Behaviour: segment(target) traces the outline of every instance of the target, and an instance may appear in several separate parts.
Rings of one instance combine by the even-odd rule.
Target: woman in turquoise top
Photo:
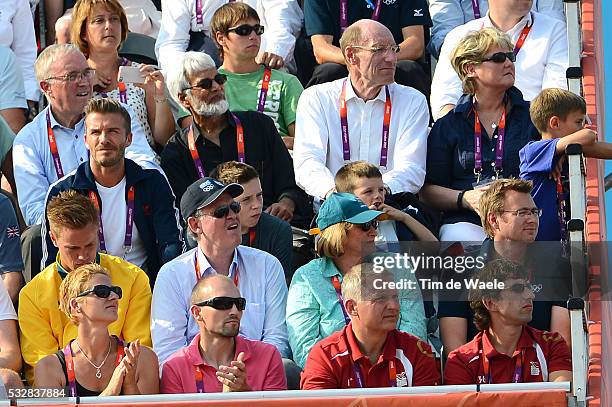
[[[294,361],[303,369],[309,352],[314,344],[344,327],[348,320],[341,302],[340,287],[343,275],[353,267],[362,263],[364,257],[372,255],[375,249],[374,241],[376,237],[377,220],[383,213],[379,211],[371,210],[351,193],[333,193],[325,200],[320,209],[317,220],[320,236],[317,246],[317,251],[320,257],[299,268],[293,277],[289,290],[286,316],[290,346],[292,350]],[[400,295],[400,318],[397,328],[426,340],[426,322],[420,290],[404,290]],[[408,270],[406,277],[414,279],[414,275]]]

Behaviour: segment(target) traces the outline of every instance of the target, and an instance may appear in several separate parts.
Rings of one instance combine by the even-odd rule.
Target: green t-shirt
[[[281,136],[288,136],[288,126],[295,122],[298,99],[304,89],[296,76],[277,70],[272,70],[267,96],[263,113],[272,118]],[[231,111],[256,111],[264,70],[263,65],[258,71],[245,74],[236,74],[228,72],[222,67],[217,71],[228,76],[228,80],[224,86],[225,94]]]

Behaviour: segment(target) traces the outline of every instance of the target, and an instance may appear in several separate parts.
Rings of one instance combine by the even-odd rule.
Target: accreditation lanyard
[[[397,373],[394,360],[390,360],[388,363],[389,377],[389,387],[397,387]],[[361,373],[360,367],[357,361],[353,365],[354,374],[358,388],[364,388],[364,382]]]
[[[202,369],[198,366],[194,366],[194,370],[196,387],[197,393],[205,393]]]
[[[56,139],[54,135],[54,132],[52,128],[50,117],[50,108],[46,112],[47,126],[47,131],[48,141],[58,179],[62,178],[64,175],[58,150]]]
[[[341,285],[338,276],[332,276],[331,279],[332,284],[334,288],[341,308],[344,318],[346,324],[348,325],[350,321],[350,319],[344,305],[342,296],[341,291]]]
[[[76,379],[75,374],[73,355],[71,345],[74,340],[73,338],[66,346],[63,350],[64,355],[65,359],[68,379],[68,383],[71,397],[77,397]],[[115,366],[118,366],[125,354],[124,345],[122,340],[116,337],[117,343],[117,355],[116,359]]]
[[[533,14],[530,14],[531,18],[531,24],[525,24],[527,25],[523,28],[515,45],[514,52],[515,55],[519,55],[518,54],[524,43],[533,25],[534,19],[534,18]]]
[[[202,24],[203,22],[203,15],[202,8],[203,10],[202,1],[204,0],[196,0],[196,20],[197,24]],[[236,1],[234,0],[229,0],[230,3]]]
[[[119,96],[120,102],[127,104],[128,100],[127,93],[127,88],[125,83],[119,80],[118,84]],[[121,66],[126,66],[130,63],[129,62],[126,58],[121,58],[120,65]],[[108,96],[106,92],[102,92],[100,93],[102,97],[107,98]]]
[[[260,90],[258,102],[257,107],[257,112],[264,112],[265,103],[267,96],[270,81],[271,77],[271,68],[266,67],[263,74],[261,90]]]
[[[133,185],[129,187],[127,195],[127,204],[126,227],[124,242],[125,253],[128,253],[132,249],[133,226],[134,210],[135,192],[135,188]],[[99,227],[98,231],[100,247],[101,251],[107,253],[105,242],[102,218],[102,210],[96,192],[91,189],[88,194],[91,201],[98,210],[99,216]]]
[[[348,26],[348,0],[340,0],[340,21],[341,33],[344,33]],[[382,0],[377,0],[375,7],[371,0],[365,0],[369,7],[374,8],[374,11],[371,17],[372,20],[378,21],[380,16],[380,12]]]
[[[392,104],[388,86],[385,86],[386,99],[383,119],[381,149],[379,166],[383,169],[387,167],[388,153],[389,131],[391,118]],[[343,146],[343,158],[345,162],[350,161],[350,145],[348,121],[347,115],[346,90],[346,79],[344,82],[339,100],[339,104],[342,140]]]
[[[249,231],[249,247],[253,247],[253,244],[255,240],[256,236],[256,232],[255,228],[250,228]]]
[[[198,261],[198,251],[196,248],[196,252],[194,258],[194,263],[196,279],[198,282],[202,277]],[[233,283],[234,283],[236,287],[238,287],[239,277],[239,269],[237,264],[234,270]]]
[[[560,228],[561,242],[564,254],[567,254],[567,236],[566,213],[566,208],[565,195],[563,191],[563,185],[560,179],[556,181],[556,189],[558,208],[558,216]]]
[[[517,356],[516,359],[515,367],[513,375],[513,380],[512,378],[513,383],[520,383],[522,380],[522,368],[524,356],[524,351],[521,351],[520,355]],[[483,350],[481,348],[481,352],[483,363],[483,367],[485,379],[485,384],[492,384],[492,375],[490,369],[490,363]]]
[[[475,19],[477,19],[481,18],[481,13],[479,5],[479,0],[472,0],[472,4],[474,16]]]
[[[498,127],[497,140],[495,150],[495,171],[498,178],[503,169],[504,142],[505,140],[506,112],[505,104],[504,102],[504,106]],[[482,154],[482,130],[477,111],[474,108],[474,157],[475,161],[474,166],[474,173],[477,175],[479,183],[483,163]]]
[[[190,127],[188,134],[188,147],[197,172],[198,172],[198,177],[201,178],[205,177],[204,169],[198,153],[195,141],[195,137],[193,127],[193,123]],[[230,113],[235,122],[236,126],[236,138],[238,154],[238,161],[245,164],[244,129],[238,117],[234,113]]]

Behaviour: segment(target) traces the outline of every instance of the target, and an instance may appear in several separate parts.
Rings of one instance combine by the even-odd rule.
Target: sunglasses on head
[[[378,225],[378,221],[376,220],[372,220],[366,223],[358,224],[363,231],[366,232],[370,230],[372,228],[377,229]]]
[[[195,85],[184,89],[185,90],[196,88],[200,89],[207,90],[211,89],[213,82],[213,81],[220,85],[223,85],[227,80],[227,76],[223,74],[217,73],[214,78],[205,78],[203,79]]]
[[[213,308],[217,310],[229,310],[235,305],[239,311],[243,311],[246,306],[246,299],[242,297],[230,297],[220,296],[222,297],[217,297],[194,304],[195,305],[201,307],[205,306]]]
[[[113,291],[121,300],[122,296],[122,291],[121,287],[117,286],[100,285],[96,285],[96,286],[77,295],[77,297],[82,297],[92,293],[100,298],[108,298]]]
[[[230,28],[227,30],[228,33],[232,31],[241,36],[246,36],[250,35],[253,31],[259,36],[261,36],[264,32],[264,26],[263,26],[259,24],[251,25],[247,24],[243,24],[241,25],[236,27]]]
[[[532,285],[529,281],[525,283],[516,283],[511,285],[508,289],[509,290],[514,293],[521,294],[527,289],[532,289]]]
[[[495,53],[488,57],[483,59],[482,62],[486,62],[490,61],[496,63],[501,63],[505,62],[506,58],[510,60],[511,62],[515,62],[516,60],[516,54],[512,51],[508,51],[510,52],[499,52]]]

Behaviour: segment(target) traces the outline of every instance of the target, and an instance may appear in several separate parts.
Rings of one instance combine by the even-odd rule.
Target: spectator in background
[[[226,75],[228,80],[223,88],[231,110],[240,111],[259,111],[272,118],[288,149],[292,149],[295,132],[295,124],[297,103],[303,88],[298,79],[293,75],[257,64],[256,57],[260,47],[264,26],[260,25],[260,18],[255,10],[245,3],[232,2],[222,6],[215,12],[211,21],[211,32],[219,49],[219,54],[223,63],[218,72]]]
[[[292,229],[288,223],[263,211],[263,194],[259,177],[255,169],[249,165],[233,161],[221,164],[212,171],[211,177],[219,180],[224,184],[241,184],[244,193],[236,197],[236,201],[242,206],[239,215],[242,238],[241,244],[261,250],[271,254],[277,258],[283,267],[286,280],[290,283],[293,272],[292,267]]]
[[[15,196],[17,191],[14,177],[12,153],[12,146],[15,136],[12,130],[2,116],[0,114],[0,177],[6,178],[7,186],[2,185],[3,188],[10,188],[10,190]]]
[[[413,89],[394,83],[398,47],[391,32],[380,23],[372,20],[361,20],[347,28],[339,42],[349,71],[349,77],[306,89],[299,100],[296,121],[296,134],[293,158],[297,184],[310,195],[323,199],[334,190],[334,177],[339,168],[348,161],[364,160],[378,165],[382,168],[384,182],[391,193],[406,191],[416,193],[422,186],[425,176],[425,161],[429,114],[425,96]]]
[[[174,196],[166,178],[156,170],[144,169],[125,157],[125,150],[130,144],[132,138],[129,114],[118,101],[110,99],[91,99],[87,105],[85,122],[86,132],[85,139],[90,155],[89,161],[83,163],[73,172],[52,185],[46,197],[46,205],[62,191],[75,190],[94,201],[100,212],[99,238],[101,249],[106,253],[120,257],[146,271],[152,286],[161,265],[182,254],[184,248],[178,210],[174,205]],[[52,243],[47,218],[41,233],[44,237],[43,249],[45,266],[55,262],[57,250]]]
[[[442,47],[431,86],[431,108],[434,119],[441,118],[457,104],[462,92],[461,80],[453,66],[451,54],[458,44],[469,32],[485,28],[496,28],[508,34],[512,41],[516,60],[516,86],[523,94],[526,100],[531,101],[543,88],[567,88],[566,77],[566,69],[568,65],[568,49],[566,29],[564,22],[545,14],[531,11],[532,1],[502,0],[489,0],[489,11],[486,16],[457,27],[448,33]]]
[[[199,330],[189,345],[175,352],[163,365],[161,381],[161,393],[197,393],[286,390],[287,386],[280,354],[274,346],[255,340],[248,339],[239,335],[240,324],[247,302],[240,294],[239,290],[227,276],[212,274],[204,277],[197,282],[191,293],[189,314],[196,320]],[[194,368],[197,373],[194,381]]]
[[[20,290],[24,283],[23,275],[24,265],[20,248],[20,240],[21,230],[15,210],[12,203],[8,197],[0,192],[0,273],[3,283],[2,285],[8,293],[9,297],[13,304],[17,304]]]
[[[29,383],[32,383],[34,366],[43,358],[56,352],[64,347],[77,336],[77,328],[66,315],[58,307],[60,296],[59,287],[65,277],[80,266],[95,262],[108,271],[113,284],[121,287],[124,296],[118,300],[118,318],[108,326],[110,333],[120,337],[127,342],[138,340],[142,345],[151,346],[150,327],[150,315],[151,293],[148,277],[142,270],[120,258],[98,252],[98,237],[99,215],[93,203],[86,197],[74,191],[64,191],[52,200],[47,207],[47,216],[49,220],[51,237],[58,250],[56,262],[46,268],[36,276],[21,290],[19,300],[19,316],[21,353],[25,362],[25,373]]]
[[[138,339],[130,343],[126,343],[116,335],[109,335],[109,326],[117,321],[120,310],[119,302],[122,298],[123,292],[121,286],[113,285],[111,273],[97,264],[88,264],[79,267],[68,274],[59,287],[59,308],[77,328],[77,336],[62,349],[40,360],[35,366],[35,379],[36,387],[50,389],[68,389],[67,396],[71,397],[152,394],[159,394],[159,369],[157,357],[154,352],[145,346],[141,346]],[[98,367],[92,361],[99,363]]]
[[[440,234],[440,241],[459,241],[482,242],[486,236],[481,228],[479,201],[489,182],[498,178],[518,177],[519,171],[519,150],[532,139],[540,137],[529,117],[529,105],[515,86],[514,54],[510,37],[492,27],[466,34],[451,55],[452,64],[463,84],[464,94],[451,112],[435,123],[428,137],[426,186],[421,190],[421,198],[432,207],[444,212]],[[481,147],[476,151],[477,141]]]
[[[229,0],[204,0],[200,2],[193,0],[162,0],[162,22],[160,31],[157,39],[155,51],[161,67],[166,70],[172,67],[186,51],[203,51],[212,57],[215,62],[220,65],[216,46],[213,40],[210,25],[213,13]],[[273,1],[265,0],[242,0],[256,10],[262,19],[261,24],[266,27],[266,32],[262,39],[263,43],[256,58],[257,63],[276,69],[292,64],[295,41],[300,32],[302,24],[302,12],[296,0]]]
[[[212,60],[208,55],[200,52],[187,52],[180,63],[168,74],[168,84],[171,95],[179,103],[191,112],[194,122],[191,126],[176,133],[169,142],[162,154],[162,167],[166,173],[178,202],[189,185],[208,174],[219,164],[229,161],[237,161],[244,162],[254,167],[259,174],[263,189],[264,206],[267,212],[286,221],[292,221],[298,204],[302,204],[307,200],[296,184],[291,157],[277,131],[272,119],[260,112],[230,112],[224,94],[225,75],[218,73]],[[185,219],[192,214],[181,213]]]
[[[467,23],[475,19],[479,19],[487,14],[489,7],[488,0],[429,0],[429,9],[433,23],[430,42],[427,48],[431,55],[437,59],[447,33],[456,27]],[[532,2],[532,10],[565,21],[565,18],[562,0],[537,0]],[[515,0],[506,1],[507,7],[511,8],[516,4]]]
[[[85,57],[74,45],[65,44],[50,46],[41,53],[36,62],[37,77],[50,105],[39,113],[35,119],[21,130],[14,141],[13,148],[14,169],[20,206],[25,220],[28,225],[40,223],[44,220],[44,209],[45,197],[50,185],[72,171],[83,162],[88,160],[88,151],[84,142],[85,129],[83,111],[92,94],[94,70],[88,67]],[[138,121],[133,119],[131,131],[132,135],[132,143],[126,150],[126,157],[146,168],[161,169],[156,162],[154,153],[148,144]],[[130,116],[134,117],[133,111],[127,107]]]
[[[165,94],[165,86],[163,74],[155,66],[139,64],[120,57],[118,51],[128,33],[128,24],[124,9],[117,0],[78,0],[74,7],[71,34],[72,43],[78,46],[82,53],[86,56],[89,67],[95,70],[93,98],[109,97],[127,104],[136,112],[136,118],[144,132],[150,147],[162,149],[175,131],[174,119]],[[139,68],[142,82],[120,81],[118,74],[121,66]]]
[[[8,47],[0,45],[0,116],[6,121],[13,133],[18,133],[25,124],[26,120],[28,105],[26,101],[24,83],[22,72],[19,61],[16,57],[14,52]]]
[[[17,326],[17,315],[6,288],[3,284],[0,284],[0,380],[6,389],[23,387],[22,381],[19,374],[22,367],[22,360],[19,346]]]

